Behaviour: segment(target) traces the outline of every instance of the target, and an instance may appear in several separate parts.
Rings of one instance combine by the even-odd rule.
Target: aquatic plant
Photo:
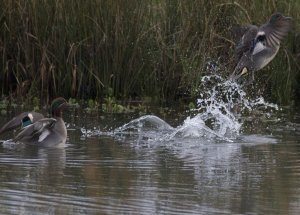
[[[52,97],[59,95],[79,99],[97,99],[102,100],[114,97],[119,100],[138,99],[147,96],[159,101],[171,101],[184,96],[197,96],[193,93],[198,88],[201,78],[207,70],[208,62],[217,61],[224,69],[224,76],[231,73],[234,62],[233,53],[234,47],[230,29],[237,24],[263,24],[274,11],[279,11],[294,18],[294,28],[285,41],[276,58],[259,76],[265,74],[269,79],[262,79],[260,86],[266,85],[267,93],[280,103],[288,103],[294,99],[295,93],[299,93],[297,80],[299,68],[299,16],[300,2],[291,0],[285,1],[215,0],[217,1],[149,0],[144,1],[136,0],[124,1],[120,0],[82,1],[57,0],[49,1],[23,0],[0,1],[0,52],[1,56],[0,67],[0,83],[2,95],[13,95],[13,97],[28,98],[39,97],[42,103],[50,101]]]

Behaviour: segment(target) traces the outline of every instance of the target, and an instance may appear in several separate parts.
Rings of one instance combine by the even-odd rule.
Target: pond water
[[[234,116],[222,109],[212,108],[211,103],[206,101],[205,111],[198,110],[194,112],[172,112],[168,114],[113,114],[83,115],[75,111],[65,111],[64,116],[68,126],[68,141],[65,148],[61,149],[42,148],[4,143],[0,146],[0,214],[299,214],[300,208],[300,114],[288,111],[276,110],[275,106],[265,103],[262,112],[260,107],[250,109],[250,113]],[[1,116],[0,121],[5,123],[11,116]],[[8,134],[0,139],[8,138],[13,134]],[[204,99],[200,99],[197,104],[202,104]],[[222,110],[222,115],[215,110]],[[218,108],[221,102],[217,102]]]

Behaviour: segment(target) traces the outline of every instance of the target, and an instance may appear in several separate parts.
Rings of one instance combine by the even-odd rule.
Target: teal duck
[[[67,137],[67,130],[63,119],[62,118],[62,112],[67,105],[67,101],[64,98],[61,97],[54,99],[51,105],[51,112],[52,118],[43,118],[39,120],[32,123],[30,119],[23,119],[24,123],[29,121],[29,125],[23,128],[21,132],[14,138],[13,142],[20,142],[26,144],[41,146],[48,147],[63,147],[66,141]]]
[[[250,72],[252,73],[252,82],[254,79],[254,72],[258,71],[267,65],[276,55],[280,47],[280,44],[283,38],[287,35],[289,30],[291,26],[291,17],[286,17],[279,13],[276,13],[271,16],[270,21],[265,24],[259,27],[252,25],[247,26],[243,28],[244,33],[236,47],[237,56],[239,60],[231,76],[231,80],[235,80],[241,77],[241,76]]]

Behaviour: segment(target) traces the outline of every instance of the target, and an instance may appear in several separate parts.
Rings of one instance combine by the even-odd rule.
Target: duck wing
[[[41,114],[36,112],[23,112],[12,119],[4,125],[2,126],[0,130],[0,134],[1,134],[14,129],[19,128],[21,127],[23,118],[28,117],[30,113],[32,117],[32,121],[34,122],[43,118],[45,117]]]
[[[289,30],[290,30],[291,24],[291,19],[287,19],[290,17],[286,17],[285,20],[285,21],[280,22],[276,25],[273,25],[270,23],[265,24],[260,27],[255,40],[257,40],[260,38],[258,37],[264,36],[265,38],[266,44],[271,47],[279,46],[283,38],[287,35]]]
[[[36,140],[39,142],[40,142],[46,138],[50,133],[52,128],[55,124],[56,123],[56,119],[52,118],[45,118],[40,120],[26,127],[16,136],[14,140],[15,142],[19,141],[20,142],[27,141]]]

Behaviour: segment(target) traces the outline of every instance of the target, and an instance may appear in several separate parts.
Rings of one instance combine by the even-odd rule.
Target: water
[[[300,114],[282,110],[275,105],[264,101],[262,97],[249,98],[238,85],[233,85],[220,80],[219,76],[208,76],[203,79],[204,90],[199,88],[198,106],[195,110],[179,114],[172,113],[163,117],[154,115],[115,114],[96,116],[91,115],[83,116],[79,113],[70,111],[65,113],[68,129],[69,141],[64,149],[49,149],[10,144],[0,144],[0,214],[298,214],[300,210],[300,149],[298,140],[300,136]],[[5,121],[10,117],[1,117],[1,121]],[[10,138],[11,134],[0,138]]]

